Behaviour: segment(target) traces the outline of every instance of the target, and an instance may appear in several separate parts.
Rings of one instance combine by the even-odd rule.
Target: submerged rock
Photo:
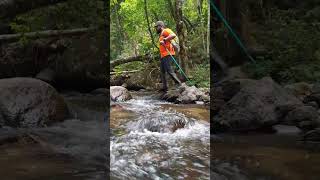
[[[6,79],[0,79],[0,120],[2,116],[1,126],[2,125],[13,127],[42,127],[48,125],[55,122],[64,120],[68,114],[67,106],[64,100],[53,87],[43,81],[31,78],[10,78]]]

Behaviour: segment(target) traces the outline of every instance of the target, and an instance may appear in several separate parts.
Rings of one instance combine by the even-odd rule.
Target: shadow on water
[[[219,135],[219,139],[215,140],[214,145],[214,151],[212,155],[216,166],[214,169],[215,173],[219,174],[221,179],[227,178],[228,179],[232,179],[236,177],[240,177],[243,179],[292,180],[305,180],[303,179],[314,180],[319,179],[320,175],[320,152],[307,149],[299,140],[298,135],[272,134],[262,134],[256,133],[254,134],[229,134]]]

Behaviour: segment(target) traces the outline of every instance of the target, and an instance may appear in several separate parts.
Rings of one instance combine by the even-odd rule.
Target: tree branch
[[[96,29],[94,28],[77,28],[79,29],[60,30],[49,30],[37,32],[32,32],[21,34],[23,33],[15,34],[8,34],[0,35],[0,42],[11,42],[19,40],[19,38],[24,37],[33,39],[40,38],[45,38],[61,36],[72,36],[81,35],[90,32],[90,31]]]
[[[138,72],[142,71],[140,70],[130,70],[132,71],[128,71],[114,72],[110,72],[110,75],[125,74]]]

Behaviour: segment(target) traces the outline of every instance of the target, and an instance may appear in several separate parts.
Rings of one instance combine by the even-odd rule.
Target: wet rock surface
[[[10,78],[6,79],[1,79],[0,82],[0,118],[2,126],[21,127],[43,127],[55,123],[62,121],[66,118],[68,114],[68,110],[66,104],[64,100],[53,87],[46,83],[40,80],[29,78]]]
[[[188,86],[185,84],[180,85],[182,86],[175,88],[177,89],[172,89],[168,90],[165,94],[162,95],[161,99],[164,100],[180,104],[194,104],[198,101],[201,101],[205,103],[209,103],[210,102],[210,98],[209,93],[204,90],[199,89],[194,86]]]
[[[276,111],[275,111],[278,106],[286,105],[289,107],[293,107],[297,106],[302,105],[302,102],[292,95],[287,93],[281,86],[277,84],[270,78],[262,78],[264,79],[253,81],[255,80],[240,80],[237,84],[236,82],[231,86],[236,86],[239,88],[226,88],[231,89],[232,93],[224,93],[223,97],[227,102],[220,108],[214,121],[217,126],[216,127],[229,129],[234,130],[248,130],[257,129],[274,125],[279,122],[278,116]]]
[[[119,86],[111,86],[110,89],[110,97],[112,101],[126,101],[131,99],[132,98],[130,93],[125,87]]]

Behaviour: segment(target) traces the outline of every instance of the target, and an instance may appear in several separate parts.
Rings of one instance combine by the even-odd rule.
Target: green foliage
[[[148,27],[148,23],[146,17],[144,0],[113,0],[110,5],[111,7],[111,34],[110,38],[111,56],[111,60],[132,56],[146,54],[151,54],[155,56],[159,55],[159,51],[153,43]],[[209,87],[209,64],[201,65],[202,64],[207,63],[206,54],[207,23],[208,17],[208,6],[207,1],[203,1],[185,0],[182,9],[184,17],[185,42],[188,55],[195,67],[190,69],[190,76],[192,74],[191,85],[197,84],[198,86],[205,87]],[[171,10],[175,11],[175,0],[146,0],[148,13],[149,25],[151,29],[154,42],[158,46],[158,40],[159,36],[154,27],[154,23],[158,20],[164,21],[167,26],[175,32],[176,32],[176,23]],[[145,73],[145,71],[154,78],[158,78],[159,74],[159,60],[146,64],[139,62],[135,62],[121,65],[113,69],[117,72],[132,70],[142,70],[141,73]],[[202,2],[202,6],[198,6],[198,2]],[[172,6],[170,8],[170,1]]]
[[[144,0],[112,0],[110,6],[111,4],[111,59],[115,59],[123,57],[133,56],[139,54],[143,54],[158,51],[152,42],[148,28],[145,12],[145,7]],[[206,1],[203,1],[201,14],[198,13],[197,5],[197,1],[191,0],[185,0],[183,6],[183,11],[184,15],[190,23],[184,22],[184,27],[187,31],[186,37],[187,41],[186,44],[190,52],[190,56],[197,56],[200,54],[204,55],[203,40],[206,41],[206,33],[208,5],[207,5]],[[152,25],[158,20],[163,20],[169,28],[176,32],[176,23],[172,16],[169,4],[170,1],[174,9],[175,2],[171,0],[147,0],[147,4],[149,24],[155,42],[158,47],[158,35]]]
[[[257,64],[247,64],[245,67],[246,71],[255,78],[259,78],[263,76],[269,75],[277,81],[281,83],[288,83],[302,81],[314,82],[319,80],[319,73],[315,73],[320,71],[320,50],[320,22],[314,14],[319,13],[315,10],[320,8],[320,7],[312,7],[312,9],[305,9],[301,8],[282,10],[275,8],[269,9],[269,17],[263,22],[260,30],[255,34],[257,41],[268,49],[268,54],[265,56],[257,59]]]
[[[257,63],[256,64],[251,62],[246,63],[243,68],[248,74],[249,76],[254,77],[258,79],[259,79],[266,76],[270,76],[272,69],[272,61],[268,60],[266,60],[262,57],[256,59],[257,61]]]
[[[95,35],[100,37],[100,34],[104,34],[104,26],[105,22],[104,15],[104,6],[103,1],[82,0],[69,0],[69,1],[50,6],[32,10],[24,14],[18,15],[10,24],[11,29],[16,33],[21,33],[22,35],[20,39],[19,38],[19,43],[26,46],[30,41],[24,34],[28,32],[42,31],[47,30],[60,30],[77,28],[98,27],[102,27],[100,31],[95,32]]]
[[[118,72],[130,70],[140,70],[144,69],[145,63],[137,61],[138,62],[132,62],[120,65],[114,68],[115,71]]]
[[[78,28],[96,26],[102,26],[105,20],[103,15],[104,9],[103,1],[81,0],[69,0],[69,1],[51,6],[33,10],[25,14],[19,15],[15,19],[11,24],[11,26],[15,32],[20,33],[22,32],[37,31],[52,29],[60,30],[65,29]]]
[[[202,87],[209,88],[210,86],[210,64],[199,64],[201,65],[197,65],[190,73],[192,77],[191,79],[190,77],[190,83],[189,81],[188,85],[197,85],[198,87]]]
[[[25,46],[31,41],[23,34],[29,32],[30,32],[30,27],[23,24],[19,24],[15,22],[11,22],[13,23],[10,23],[10,26],[13,31],[17,32],[22,34],[21,38],[19,39],[19,43],[24,46]]]

